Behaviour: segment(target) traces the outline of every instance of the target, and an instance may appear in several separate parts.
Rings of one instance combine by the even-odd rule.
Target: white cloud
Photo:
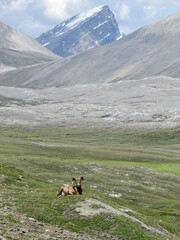
[[[120,13],[119,18],[123,20],[124,20],[128,18],[129,18],[129,14],[130,10],[129,12],[129,6],[127,4],[123,3],[122,4],[120,9]]]
[[[166,0],[136,0],[136,2],[140,3],[149,4],[147,5],[161,6],[159,5],[163,6],[167,5],[171,6],[175,6],[179,7],[179,0],[170,0],[172,1]]]
[[[48,17],[53,18],[57,18],[62,19],[60,18],[65,18],[69,17],[69,16],[66,10],[67,6],[67,1],[63,0],[62,1],[54,0],[45,0],[43,4],[44,4],[45,8],[45,10],[44,14]]]
[[[45,16],[46,16],[53,19],[65,19],[72,16],[70,13],[71,13],[71,11],[70,9],[78,10],[78,5],[80,10],[85,5],[87,1],[85,0],[49,0],[41,0],[41,4],[45,7],[45,11],[44,12]]]
[[[156,16],[157,14],[157,8],[151,5],[147,5],[142,8],[144,9],[146,13],[146,17],[148,18],[152,18],[153,20]]]
[[[14,0],[12,1],[2,2],[2,8],[6,10],[17,11],[21,11],[25,9],[28,5],[34,1],[35,0]]]
[[[42,22],[37,21],[33,18],[30,16],[28,17],[24,20],[25,21],[20,22],[19,27],[18,25],[19,30],[25,34],[28,34],[29,32],[29,31],[33,33],[33,37],[37,37],[39,35],[39,31],[44,32],[48,31],[52,26],[44,24],[40,23]]]

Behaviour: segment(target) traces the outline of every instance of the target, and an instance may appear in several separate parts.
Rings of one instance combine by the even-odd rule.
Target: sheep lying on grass
[[[62,196],[73,195],[77,195],[82,194],[81,182],[84,180],[84,177],[79,177],[81,178],[72,178],[72,185],[66,185],[60,186],[60,187],[57,192],[57,196]]]

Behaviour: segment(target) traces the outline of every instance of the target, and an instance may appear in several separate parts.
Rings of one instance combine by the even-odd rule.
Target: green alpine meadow
[[[90,239],[176,239],[180,236],[178,221],[180,213],[179,208],[179,164],[179,128],[162,130],[118,129],[101,130],[95,129],[69,129],[58,127],[44,127],[0,126],[0,174],[1,200],[0,217],[1,221],[0,228],[4,237],[11,240],[10,233],[11,229],[23,229],[25,224],[28,226],[31,219],[35,219],[46,227],[50,225],[58,227],[62,232],[66,230],[75,235],[74,239],[81,239],[85,231]],[[56,197],[58,186],[65,184],[71,184],[71,178],[83,175],[84,179],[82,186],[83,191],[82,195]],[[38,228],[36,233],[24,230],[23,236],[27,239],[33,236],[41,238],[41,232]],[[6,215],[4,209],[13,211]],[[25,220],[20,220],[20,215],[26,216]],[[83,209],[87,211],[85,215]]]

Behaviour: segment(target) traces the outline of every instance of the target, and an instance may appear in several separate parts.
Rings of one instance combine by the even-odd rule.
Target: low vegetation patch
[[[0,234],[10,238],[12,234],[9,227],[19,229],[25,226],[20,216],[26,216],[29,220],[34,219],[45,227],[52,226],[72,232],[77,235],[71,235],[71,239],[81,238],[81,234],[88,233],[89,239],[162,239],[167,235],[168,239],[178,239],[179,233],[178,220],[179,214],[179,180],[177,168],[179,156],[175,151],[159,151],[151,148],[155,148],[178,150],[178,129],[174,129],[154,131],[107,130],[105,131],[84,129],[80,130],[56,128],[33,128],[0,126],[0,135],[0,219],[4,222],[0,226]],[[101,212],[93,216],[82,215],[76,209],[80,202],[84,202],[91,198],[95,199],[116,209],[126,209],[127,214],[141,221],[148,226],[155,228],[163,234],[149,232],[137,222],[133,222],[125,216],[117,216],[113,213]],[[84,175],[85,180],[82,186],[83,194],[74,196],[62,197],[57,198],[56,193],[61,184],[71,184],[71,178]],[[26,240],[35,235],[33,227],[29,225],[29,231]],[[103,207],[95,203],[92,207],[95,211]],[[20,239],[18,231],[14,239]],[[50,234],[45,229],[41,229],[45,234]],[[42,235],[36,235],[37,238],[42,239]],[[5,233],[5,228],[10,230]]]

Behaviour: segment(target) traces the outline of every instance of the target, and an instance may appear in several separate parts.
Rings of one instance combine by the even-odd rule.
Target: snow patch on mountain
[[[107,19],[105,22],[104,20],[104,22],[99,24],[95,27],[93,28],[94,30],[98,28],[106,23],[108,23]]]
[[[102,11],[103,7],[107,5],[103,5],[98,7],[97,7],[86,12],[80,14],[76,16],[74,20],[67,24],[66,26],[67,30],[68,28],[71,29],[76,27],[82,22],[86,21],[94,15],[101,11]]]
[[[51,43],[49,42],[42,45],[44,46],[44,47],[48,45],[49,44]]]

